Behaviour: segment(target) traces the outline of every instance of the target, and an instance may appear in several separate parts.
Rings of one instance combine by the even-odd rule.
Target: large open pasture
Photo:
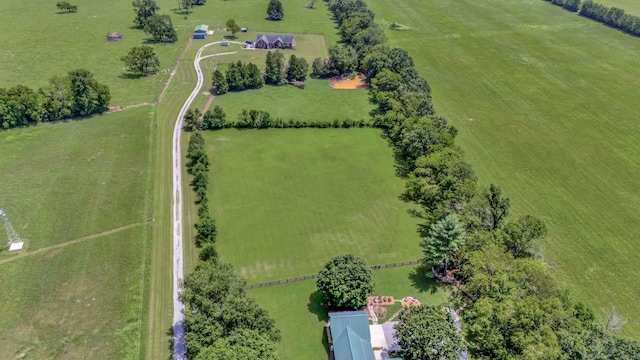
[[[466,0],[451,2],[408,0],[389,2],[370,0],[369,4],[379,21],[396,22],[409,27],[407,31],[387,31],[391,44],[409,50],[422,74],[432,85],[436,107],[460,130],[459,141],[483,183],[499,184],[511,198],[513,213],[528,213],[544,218],[549,226],[549,235],[542,245],[542,251],[562,285],[567,287],[576,298],[589,304],[602,316],[613,306],[629,320],[622,333],[636,338],[640,337],[640,308],[636,305],[640,294],[639,269],[636,256],[640,251],[640,211],[640,143],[638,139],[640,104],[636,95],[640,84],[640,40],[538,0],[477,2]]]
[[[150,238],[148,230],[150,215],[147,199],[150,181],[151,106],[92,118],[0,132],[0,164],[3,190],[0,194],[0,203],[16,231],[26,242],[25,249],[17,253],[0,252],[0,281],[2,288],[0,299],[0,358],[113,359],[136,359],[144,350],[141,341],[146,323],[147,291]],[[0,239],[5,247],[6,236],[3,228]]]
[[[419,239],[416,229],[416,221],[406,211],[410,208],[397,198],[402,190],[402,181],[395,177],[391,152],[378,129],[272,129],[249,131],[227,130],[204,133],[211,162],[211,181],[212,216],[216,219],[219,231],[217,242],[221,258],[235,265],[250,283],[300,275],[315,273],[333,256],[349,252],[362,257],[370,264],[388,263],[419,258]]]

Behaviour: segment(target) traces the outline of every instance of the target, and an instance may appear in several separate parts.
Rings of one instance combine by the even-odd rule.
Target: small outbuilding
[[[294,35],[290,34],[258,34],[255,43],[255,48],[264,49],[293,49],[295,45]]]
[[[107,40],[110,41],[118,41],[122,39],[122,34],[118,32],[109,32],[107,35]]]
[[[209,29],[208,25],[202,24],[201,25],[197,25],[194,30],[192,38],[195,39],[205,39]]]

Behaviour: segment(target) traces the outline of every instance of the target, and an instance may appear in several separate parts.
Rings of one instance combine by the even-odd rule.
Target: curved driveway
[[[182,227],[183,217],[181,163],[181,130],[183,126],[183,119],[192,102],[196,97],[203,85],[204,78],[200,64],[200,60],[211,57],[232,54],[236,52],[231,52],[202,56],[203,52],[207,47],[221,43],[218,41],[203,45],[198,51],[193,63],[197,74],[197,83],[178,114],[174,128],[172,144],[173,198],[172,206],[173,222],[173,319],[172,326],[174,339],[173,340],[173,360],[186,360],[186,343],[184,330],[182,324],[184,317],[182,312],[183,306],[179,298],[179,293],[183,277],[183,239],[182,235],[183,231]],[[239,42],[229,42],[236,44],[244,44]]]

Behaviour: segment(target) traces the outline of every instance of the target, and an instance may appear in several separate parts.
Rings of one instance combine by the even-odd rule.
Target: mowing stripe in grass
[[[149,222],[139,222],[130,224],[113,229],[89,235],[76,239],[56,244],[48,247],[40,248],[36,250],[32,251],[23,251],[12,257],[0,260],[0,265],[29,256],[37,255],[38,254],[55,249],[72,245],[77,243],[99,238],[146,224]]]

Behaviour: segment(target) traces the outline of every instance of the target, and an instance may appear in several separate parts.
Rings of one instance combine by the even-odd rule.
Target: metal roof
[[[333,349],[335,360],[375,360],[374,353],[371,345],[368,316],[363,311],[348,311],[344,312],[335,312],[329,313],[331,336],[333,340]]]
[[[199,31],[204,31],[205,33],[208,32],[209,27],[207,26],[209,25],[202,24],[195,26],[194,32]]]
[[[257,36],[257,40],[255,41],[263,40],[268,43],[275,43],[275,41],[279,39],[282,42],[288,44],[292,44],[293,42],[294,36],[291,34],[258,34]]]

